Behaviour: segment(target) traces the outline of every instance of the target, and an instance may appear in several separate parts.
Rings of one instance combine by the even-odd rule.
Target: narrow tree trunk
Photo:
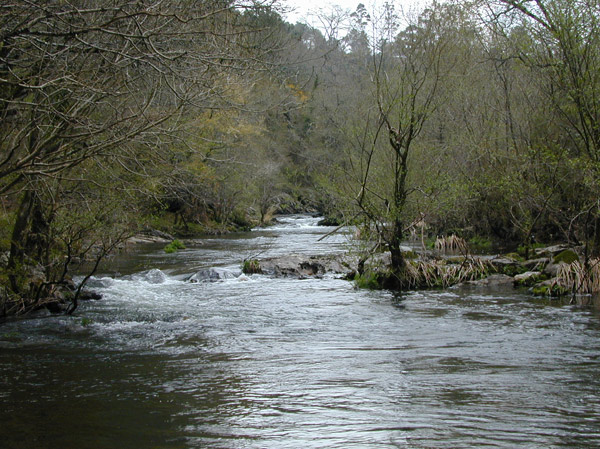
[[[389,243],[389,249],[391,256],[391,266],[392,270],[395,275],[401,275],[404,271],[406,262],[403,255],[401,250],[401,246],[403,235],[402,228],[402,224],[400,220],[396,219],[393,226],[392,233]]]
[[[33,195],[31,191],[27,189],[21,200],[13,227],[11,238],[10,254],[8,264],[8,274],[11,288],[15,293],[19,293],[20,288],[19,275],[18,271],[22,267],[26,251],[28,230],[33,207]]]
[[[591,257],[600,257],[600,217],[597,213],[594,219],[594,232],[591,253]]]

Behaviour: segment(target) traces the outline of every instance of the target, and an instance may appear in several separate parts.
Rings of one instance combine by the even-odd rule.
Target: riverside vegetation
[[[481,277],[491,271],[522,270],[538,258],[549,260],[530,267],[536,292],[598,292],[600,244],[600,51],[598,1],[536,0],[477,0],[427,4],[419,13],[404,14],[389,1],[369,9],[361,3],[353,11],[323,10],[316,25],[286,22],[279,1],[231,3],[210,0],[185,2],[147,0],[100,2],[90,9],[85,2],[12,2],[0,11],[0,201],[0,222],[0,315],[20,315],[42,308],[73,313],[87,283],[105,257],[123,250],[135,234],[177,240],[207,233],[223,233],[268,223],[275,213],[318,212],[338,224],[357,227],[358,284],[398,289],[440,287]],[[438,243],[465,255],[455,261],[411,259],[401,245],[411,237],[423,242],[435,235],[456,235],[456,239]],[[521,249],[523,261],[500,264],[466,254],[462,239]],[[555,263],[556,254],[535,254],[539,242],[560,243],[577,251],[566,260]],[[70,277],[85,268],[84,280],[76,286]],[[385,267],[374,265],[386,253]]]

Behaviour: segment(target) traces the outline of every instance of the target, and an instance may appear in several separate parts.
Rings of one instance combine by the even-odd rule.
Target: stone
[[[543,272],[549,276],[552,277],[556,277],[561,267],[561,266],[565,263],[562,262],[558,263],[550,263],[544,268]]]
[[[550,258],[546,257],[542,257],[542,258],[533,259],[525,261],[523,264],[526,268],[534,271],[538,268],[540,268],[544,267],[550,262]]]
[[[217,267],[214,267],[201,270],[196,273],[189,278],[188,277],[188,282],[194,283],[205,282],[215,282],[230,279],[234,279],[238,278],[241,273],[235,273],[229,270],[222,268]]]
[[[524,273],[515,275],[514,278],[514,286],[529,286],[535,283],[541,277],[542,273],[538,271],[529,271]]]
[[[290,255],[280,257],[264,259],[260,261],[260,266],[263,273],[269,275],[279,277],[294,277],[301,278],[322,276],[328,274],[346,275],[353,270],[349,267],[350,263],[341,256],[312,256]]]
[[[560,245],[555,245],[547,247],[541,248],[537,248],[534,250],[536,255],[541,256],[548,256],[552,257],[561,252],[569,248],[569,246],[564,244],[558,244]]]
[[[513,283],[514,279],[513,277],[503,274],[494,274],[479,280],[472,281],[468,281],[467,284],[471,285],[480,286],[492,286],[509,285]]]

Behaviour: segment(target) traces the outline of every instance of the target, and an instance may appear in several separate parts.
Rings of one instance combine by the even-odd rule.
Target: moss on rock
[[[576,261],[580,261],[578,256],[574,251],[570,249],[566,249],[555,256],[553,260],[555,264],[557,264],[561,262],[568,264],[570,264]]]

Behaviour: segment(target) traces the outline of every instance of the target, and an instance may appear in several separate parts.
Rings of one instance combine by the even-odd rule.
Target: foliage
[[[262,269],[258,260],[254,259],[248,259],[243,261],[242,268],[242,272],[245,274],[262,274]]]
[[[356,288],[360,289],[364,289],[377,290],[382,288],[382,277],[380,273],[373,271],[367,271],[361,274],[355,274],[354,281]]]
[[[441,253],[455,253],[468,254],[468,245],[466,241],[462,238],[455,235],[454,233],[449,236],[443,236],[437,238],[434,244],[434,249]]]
[[[359,288],[375,289],[388,288],[406,290],[411,289],[446,288],[461,283],[481,279],[493,271],[493,267],[490,262],[484,259],[473,257],[465,257],[458,263],[442,259],[418,260],[407,261],[406,268],[402,273],[378,268],[372,268],[355,277],[355,285]]]
[[[165,253],[169,254],[174,253],[181,249],[185,249],[186,248],[184,244],[179,240],[175,239],[167,245],[164,248]]]

